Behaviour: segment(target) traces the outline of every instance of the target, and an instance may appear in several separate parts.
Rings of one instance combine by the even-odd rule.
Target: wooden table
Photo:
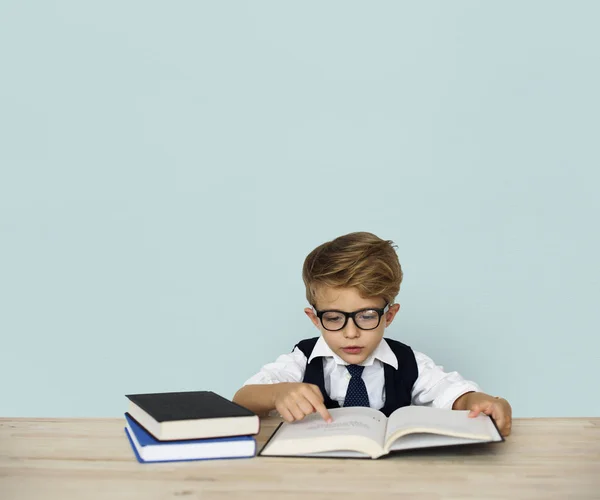
[[[250,459],[153,464],[138,464],[123,431],[123,419],[0,419],[0,500],[133,499],[272,499],[283,500],[305,496],[314,499],[374,499],[385,498],[420,500],[447,499],[557,499],[561,500],[600,499],[600,418],[560,419],[515,419],[512,435],[504,443],[439,450],[422,450],[375,460],[284,458],[257,457]],[[258,440],[261,445],[273,431],[279,419],[264,419]]]

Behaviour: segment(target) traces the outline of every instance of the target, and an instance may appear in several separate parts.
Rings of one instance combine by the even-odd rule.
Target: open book
[[[416,406],[406,406],[398,409],[387,418],[380,411],[365,407],[348,407],[329,410],[333,419],[333,423],[326,423],[319,414],[313,414],[298,422],[281,424],[258,455],[266,456],[293,456],[378,458],[393,451],[420,448],[476,443],[499,442],[504,441],[491,417],[483,414],[473,418],[468,417],[469,411],[462,411]]]

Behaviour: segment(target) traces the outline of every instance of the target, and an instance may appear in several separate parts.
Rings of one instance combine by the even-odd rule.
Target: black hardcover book
[[[190,392],[174,392],[125,395],[129,400],[129,407],[128,411],[132,417],[157,439],[162,441],[171,440],[197,439],[258,434],[260,424],[259,417],[251,411],[211,391],[194,391]]]

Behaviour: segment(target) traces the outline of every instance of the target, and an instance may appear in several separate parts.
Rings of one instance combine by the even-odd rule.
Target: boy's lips
[[[342,348],[343,351],[348,354],[357,354],[361,352],[363,348],[364,347],[356,346],[350,346]]]

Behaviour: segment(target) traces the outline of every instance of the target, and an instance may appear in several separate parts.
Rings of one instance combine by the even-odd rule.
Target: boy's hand
[[[477,416],[481,413],[491,416],[495,421],[501,435],[506,437],[510,434],[512,425],[512,409],[507,400],[478,392],[471,392],[463,395],[456,400],[452,409],[459,409],[470,410],[469,417],[473,418]]]
[[[332,419],[324,403],[324,399],[319,389],[316,385],[304,383],[279,383],[274,397],[274,405],[276,409],[287,422],[292,422],[296,420],[301,420],[306,416],[315,412],[319,413],[327,423],[331,423]]]

